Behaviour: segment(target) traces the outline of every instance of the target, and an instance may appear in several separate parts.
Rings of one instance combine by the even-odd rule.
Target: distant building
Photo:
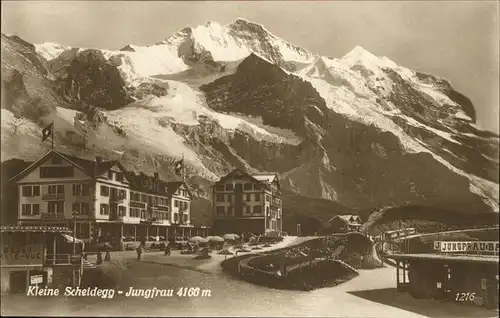
[[[214,220],[213,229],[216,234],[235,233],[244,233],[249,232],[257,234],[262,234],[282,231],[282,193],[277,174],[250,174],[238,169],[236,169],[231,172],[219,180],[213,187],[213,212]]]
[[[206,228],[199,233],[190,223],[190,202],[192,197],[185,182],[168,182],[160,180],[156,174],[152,177],[127,171],[118,161],[104,161],[99,156],[93,161],[71,156],[52,150],[11,179],[17,183],[19,193],[18,212],[18,223],[32,225],[68,226],[73,229],[73,212],[75,212],[76,226],[76,237],[86,242],[107,241],[122,249],[124,241],[153,241],[161,235],[165,239],[171,235],[189,236],[194,235],[207,235]]]
[[[361,218],[357,215],[352,215],[338,215],[332,218],[328,221],[329,225],[329,229],[328,229],[330,233],[344,233],[348,232],[359,231],[362,225]]]

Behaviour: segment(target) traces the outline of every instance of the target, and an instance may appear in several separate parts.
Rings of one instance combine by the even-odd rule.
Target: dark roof
[[[119,165],[121,169],[125,170],[121,165],[119,161],[103,161],[98,165],[96,161],[80,158],[75,156],[64,154],[54,150],[50,150],[46,154],[23,170],[10,180],[17,180],[24,176],[30,172],[34,169],[42,162],[47,159],[50,155],[55,154],[60,156],[64,159],[69,161],[81,169],[90,177],[95,177],[100,175],[104,172],[108,170],[115,165]]]
[[[256,178],[251,174],[238,168],[236,168],[224,176],[220,178],[221,179],[214,184],[216,185],[224,181],[227,179],[233,177],[231,176],[239,172],[240,173],[248,177],[254,181],[254,182],[259,183],[267,187],[270,185],[267,182],[259,180]]]
[[[328,222],[330,222],[337,218],[338,218],[347,223],[351,224],[350,221],[351,217],[352,218],[356,221],[357,220],[361,222],[360,216],[352,214],[347,214],[345,215],[337,215],[331,218]]]
[[[173,195],[177,190],[184,182],[182,181],[172,181],[170,182],[166,182],[167,186],[167,191],[169,195]]]
[[[137,174],[132,171],[126,171],[125,175],[131,183],[130,187],[132,191],[137,191],[147,193],[160,195],[165,196],[169,196],[173,195],[182,184],[186,185],[187,190],[190,196],[192,196],[191,192],[185,182],[181,181],[172,181],[168,182],[160,179],[154,176],[150,176],[143,173]],[[145,182],[143,181],[148,181],[149,187]],[[153,187],[156,182],[156,188]]]
[[[132,171],[125,171],[125,175],[130,182],[130,186],[131,190],[133,190],[148,193],[161,195],[166,196],[167,194],[167,182],[153,176],[149,176],[143,173],[137,174]],[[145,184],[147,179],[149,185]],[[156,182],[156,188],[154,186]]]
[[[18,225],[1,225],[0,227],[0,231],[5,233],[6,232],[47,232],[66,233],[70,233],[72,232],[69,228],[65,227],[50,226],[46,226]]]
[[[66,155],[62,155],[80,167],[90,176],[95,177],[99,176],[110,169],[115,165],[120,166],[124,170],[119,161],[103,161],[99,164],[95,161],[81,158],[74,156]]]

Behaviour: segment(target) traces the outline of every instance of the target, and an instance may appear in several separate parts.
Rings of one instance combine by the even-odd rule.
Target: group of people
[[[169,243],[168,241],[165,243],[160,244],[160,248],[164,250],[164,255],[171,255],[170,241]],[[140,261],[142,253],[145,248],[146,247],[145,242],[141,242],[139,246],[138,246],[136,250],[137,256],[137,260]]]

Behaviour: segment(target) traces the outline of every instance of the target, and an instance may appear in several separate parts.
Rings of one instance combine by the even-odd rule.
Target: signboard
[[[42,244],[32,244],[19,247],[7,246],[3,245],[0,252],[1,258],[1,262],[2,266],[7,265],[42,265],[42,257],[43,253]]]
[[[489,253],[499,253],[499,241],[464,241],[466,242],[460,241],[440,241],[439,244],[439,252],[466,252]]]
[[[434,244],[434,248],[432,248],[436,251],[439,251],[440,249],[440,243],[442,242],[438,241],[435,241]]]
[[[35,275],[31,275],[30,278],[30,284],[34,285],[43,283],[43,276],[42,274],[39,274]]]

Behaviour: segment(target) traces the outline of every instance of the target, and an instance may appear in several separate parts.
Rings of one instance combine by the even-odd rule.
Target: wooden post
[[[399,280],[400,274],[400,264],[401,264],[398,260],[396,263],[396,267],[397,283],[397,289],[401,288],[400,287],[400,278]]]
[[[56,236],[52,236],[53,240],[53,265],[57,264],[56,263],[55,254],[56,256]]]
[[[137,237],[136,225],[134,225],[134,242],[138,241],[137,240],[136,235]]]

